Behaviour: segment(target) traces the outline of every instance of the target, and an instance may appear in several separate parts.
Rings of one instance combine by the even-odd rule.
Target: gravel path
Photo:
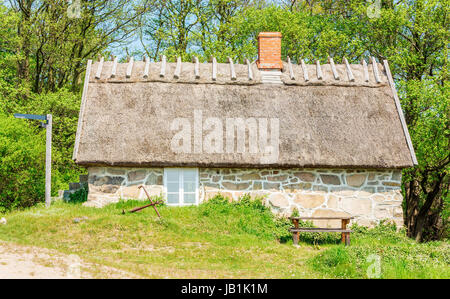
[[[106,266],[94,264],[83,261],[76,255],[65,255],[53,250],[29,246],[24,246],[0,241],[0,279],[9,279],[22,278],[35,279],[48,278],[52,279],[75,278],[136,278],[136,276],[126,272]]]

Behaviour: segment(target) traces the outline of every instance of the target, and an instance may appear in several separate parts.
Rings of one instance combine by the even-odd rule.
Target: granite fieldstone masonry
[[[399,227],[403,225],[402,197],[400,188],[401,180],[401,170],[354,170],[332,169],[287,169],[199,168],[199,203],[207,200],[219,193],[234,200],[247,193],[254,197],[262,197],[266,205],[270,206],[274,213],[285,215],[290,215],[296,208],[302,216],[340,216],[347,215],[356,217],[353,221],[365,226],[373,226],[383,219],[393,220]],[[164,168],[130,168],[90,167],[89,172],[89,191],[88,200],[84,205],[99,207],[116,202],[120,199],[147,199],[142,189],[138,189],[139,185],[144,185],[151,195],[164,195],[163,176]],[[335,224],[328,222],[330,226]]]

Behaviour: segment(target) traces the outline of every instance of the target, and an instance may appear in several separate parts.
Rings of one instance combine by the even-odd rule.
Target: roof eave
[[[384,65],[389,84],[390,85],[393,96],[397,110],[401,123],[406,141],[410,152],[413,166],[418,165],[418,163],[412,143],[408,129],[406,123],[401,106],[397,92],[395,86],[388,62],[387,60],[383,60]]]

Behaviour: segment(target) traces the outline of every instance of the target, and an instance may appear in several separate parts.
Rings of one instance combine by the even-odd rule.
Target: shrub
[[[83,184],[81,188],[76,191],[72,194],[69,195],[69,203],[77,204],[78,203],[82,203],[87,201],[88,193],[88,186],[87,184]]]
[[[290,224],[289,220],[284,217],[277,217],[271,212],[270,208],[264,205],[262,196],[251,199],[250,194],[245,194],[235,201],[225,197],[221,194],[217,194],[216,196],[205,202],[200,205],[201,215],[208,217],[222,217],[235,220],[236,225],[235,230],[239,232],[251,234],[267,239],[275,239],[281,242],[285,242],[291,238],[289,231]]]
[[[80,104],[81,95],[73,93],[65,89],[56,92],[37,95],[25,106],[17,108],[15,112],[26,113],[44,114],[51,113],[53,118],[52,163],[52,167],[53,171],[52,176],[54,182],[52,185],[52,194],[56,195],[58,189],[67,189],[70,182],[77,182],[80,174],[87,173],[84,168],[76,165],[72,159],[73,150],[77,126]]]
[[[45,130],[40,129],[31,125],[31,122],[0,114],[0,212],[4,212],[16,208],[30,207],[36,203],[44,200],[45,188]]]

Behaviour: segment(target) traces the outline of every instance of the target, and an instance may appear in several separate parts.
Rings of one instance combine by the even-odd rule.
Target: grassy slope
[[[314,273],[306,263],[307,259],[318,253],[309,247],[298,249],[286,244],[281,244],[264,232],[260,232],[259,236],[243,231],[243,225],[248,225],[250,217],[263,218],[257,216],[255,211],[250,211],[249,217],[242,217],[235,211],[212,211],[198,207],[159,207],[164,221],[158,220],[153,210],[148,208],[134,214],[121,215],[122,208],[129,209],[133,206],[142,205],[142,201],[109,206],[103,209],[87,208],[80,205],[67,204],[58,202],[49,209],[38,207],[19,212],[14,212],[7,215],[8,224],[0,227],[0,239],[18,243],[55,249],[65,253],[76,254],[89,261],[103,264],[132,272],[144,277],[197,278],[278,278],[321,277],[325,275]],[[87,216],[88,220],[82,223],[73,223],[73,218]]]
[[[382,277],[449,277],[448,243],[437,243],[430,245],[416,244],[391,232],[392,239],[379,238],[387,232],[359,233],[352,237],[352,246],[347,248],[334,244],[322,245],[320,250],[304,242],[300,248],[293,247],[290,240],[286,243],[279,243],[274,236],[274,230],[279,238],[284,233],[285,227],[275,225],[271,215],[265,211],[246,206],[239,207],[207,205],[196,207],[161,207],[162,221],[158,220],[153,210],[148,208],[134,214],[121,215],[122,208],[129,209],[143,203],[130,201],[99,209],[58,202],[49,209],[40,206],[7,214],[8,225],[0,225],[0,239],[21,244],[50,248],[69,254],[77,254],[85,260],[125,270],[143,277],[161,278],[291,278],[358,277],[364,277],[369,264],[365,260],[368,254],[375,253],[383,255]],[[411,247],[419,253],[418,259],[427,267],[420,267],[414,258]],[[72,219],[84,216],[89,218],[84,222],[74,223]],[[395,251],[398,259],[384,258],[391,256],[391,250]],[[408,251],[406,260],[404,250]]]

